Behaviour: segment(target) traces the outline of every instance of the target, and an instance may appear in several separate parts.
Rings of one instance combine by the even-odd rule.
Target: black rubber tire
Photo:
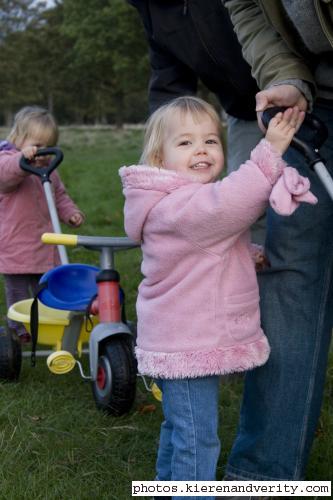
[[[18,380],[20,374],[22,361],[22,351],[20,342],[17,336],[15,331],[11,329],[7,325],[0,330],[0,380],[10,381],[14,381]]]
[[[133,342],[131,338],[122,336],[109,339],[101,345],[98,360],[98,380],[92,383],[92,389],[97,408],[104,411],[113,416],[120,416],[129,412],[134,402],[136,390],[137,366],[136,360],[134,355]]]

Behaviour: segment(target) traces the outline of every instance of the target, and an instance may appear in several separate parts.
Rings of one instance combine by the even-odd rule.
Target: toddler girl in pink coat
[[[137,302],[138,332],[136,352],[139,372],[155,378],[162,390],[165,421],[162,425],[157,463],[157,481],[192,481],[214,480],[220,449],[218,434],[218,389],[219,375],[252,369],[265,363],[269,355],[269,344],[260,326],[259,295],[248,229],[264,211],[269,200],[281,213],[290,214],[299,201],[317,202],[310,192],[308,180],[286,165],[282,158],[304,116],[296,107],[279,114],[271,121],[265,137],[252,152],[250,160],[223,180],[218,180],[224,165],[220,120],[213,107],[198,98],[180,97],[158,109],[148,121],[141,164],[120,169],[125,198],[125,230],[129,237],[141,243],[143,252],[142,273],[144,277],[140,285]],[[274,185],[280,196],[275,196]]]
[[[35,106],[21,108],[15,117],[13,128],[10,132],[6,141],[0,142],[0,271],[3,275],[4,279],[7,307],[18,301],[31,297],[34,293],[41,275],[60,263],[57,247],[45,245],[41,242],[41,235],[45,232],[53,232],[43,188],[39,178],[22,170],[18,164],[22,155],[33,162],[34,166],[45,166],[46,157],[35,158],[38,149],[56,145],[58,138],[58,127],[52,115],[45,109]],[[58,174],[55,170],[50,177],[52,184],[55,201],[59,215],[62,221],[74,227],[80,226],[84,219],[84,215],[67,194]],[[22,324],[8,320],[9,326],[14,329],[22,342],[29,341],[30,337]]]

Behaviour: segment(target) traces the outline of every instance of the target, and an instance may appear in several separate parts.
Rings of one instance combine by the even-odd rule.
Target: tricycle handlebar
[[[83,246],[87,248],[101,248],[106,247],[116,249],[128,249],[137,247],[141,246],[136,242],[127,237],[116,237],[86,236],[67,234],[47,233],[42,234],[42,242],[47,244],[51,244],[73,246]]]

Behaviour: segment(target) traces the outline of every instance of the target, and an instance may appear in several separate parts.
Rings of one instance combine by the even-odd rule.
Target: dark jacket
[[[217,95],[223,108],[227,113],[236,117],[250,120],[255,119],[255,94],[258,90],[255,81],[251,76],[250,67],[242,57],[241,49],[227,11],[220,0],[128,0],[138,11],[142,19],[149,44],[151,68],[152,72],[149,87],[149,103],[151,112],[174,97],[196,94],[199,78],[209,90]]]

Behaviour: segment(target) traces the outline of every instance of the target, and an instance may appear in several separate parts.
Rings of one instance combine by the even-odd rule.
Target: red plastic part
[[[100,390],[104,389],[106,382],[106,373],[103,367],[99,366],[98,365],[97,378],[97,384]]]
[[[98,310],[99,318],[100,322],[121,322],[121,309],[119,297],[119,284],[116,282],[99,282],[98,285]]]

